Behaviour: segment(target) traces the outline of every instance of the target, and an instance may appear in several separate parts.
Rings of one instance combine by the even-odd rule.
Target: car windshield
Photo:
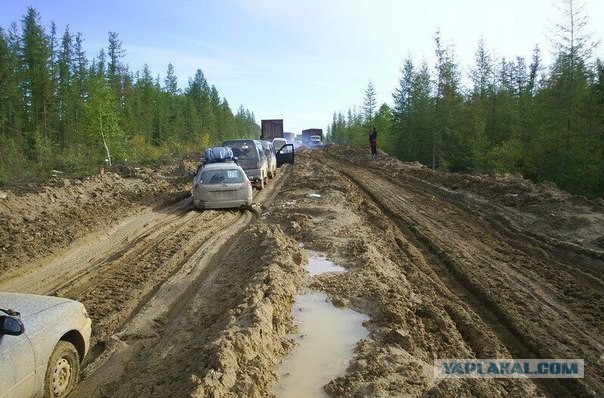
[[[207,169],[202,172],[200,180],[202,184],[209,184],[232,183],[240,183],[244,182],[244,175],[240,170],[236,169],[230,169],[208,170]]]

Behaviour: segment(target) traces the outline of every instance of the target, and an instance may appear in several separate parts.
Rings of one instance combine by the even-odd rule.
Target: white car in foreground
[[[83,305],[79,302],[63,298],[15,293],[0,293],[0,398],[65,397],[75,388],[79,378],[80,365],[89,349],[91,330],[91,321]]]

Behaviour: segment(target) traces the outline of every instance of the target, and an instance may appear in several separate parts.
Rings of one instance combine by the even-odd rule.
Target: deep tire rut
[[[604,306],[601,295],[594,290],[591,283],[580,287],[581,294],[592,294],[593,301],[565,301],[562,278],[568,283],[567,273],[560,277],[556,271],[548,275],[537,274],[531,269],[550,269],[543,262],[520,250],[524,245],[503,237],[478,215],[465,211],[439,198],[384,179],[378,174],[355,165],[345,166],[326,157],[320,159],[327,165],[348,177],[384,211],[396,223],[403,234],[422,252],[427,262],[450,290],[475,312],[516,358],[548,358],[559,357],[586,358],[586,371],[590,364],[597,364],[598,358],[593,349],[601,350],[598,330],[589,329],[581,319],[594,320],[594,301]],[[588,396],[591,390],[580,380],[574,379],[535,379],[536,384],[551,396]],[[557,327],[544,330],[540,325],[542,315],[557,321]],[[503,296],[498,295],[502,287],[512,283],[514,288]],[[557,270],[567,270],[573,267],[555,262]],[[528,304],[531,310],[523,314],[521,303]],[[572,341],[568,342],[568,333],[572,329],[574,337]],[[574,283],[579,284],[582,279],[580,275]],[[580,306],[572,311],[569,306]],[[461,325],[461,334],[467,336]],[[548,248],[540,248],[545,254]]]

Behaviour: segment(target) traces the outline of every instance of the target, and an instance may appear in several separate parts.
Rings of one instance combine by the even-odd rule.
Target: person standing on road
[[[377,155],[377,131],[374,125],[373,127],[369,134],[369,139],[372,157],[376,157]]]

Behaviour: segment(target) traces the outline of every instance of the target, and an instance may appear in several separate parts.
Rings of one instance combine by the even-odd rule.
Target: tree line
[[[462,75],[452,47],[443,44],[439,31],[434,37],[436,62],[431,68],[426,62],[415,63],[410,55],[403,61],[398,85],[393,91],[393,107],[383,104],[376,110],[375,91],[370,81],[364,96],[363,106],[350,108],[347,114],[336,112],[328,129],[332,142],[368,145],[368,130],[373,124],[378,128],[380,148],[404,161],[417,161],[436,169],[458,172],[502,172],[519,173],[537,182],[550,181],[570,192],[594,197],[604,195],[604,61],[593,56],[594,42],[591,35],[585,33],[587,22],[581,5],[572,0],[564,0],[564,22],[556,26],[555,58],[552,65],[546,66],[537,45],[529,61],[519,56],[514,59],[496,59],[480,38],[475,54],[476,61],[468,76],[468,88],[462,84]]]
[[[54,169],[69,173],[88,173],[97,170],[100,166],[123,160],[146,162],[170,155],[194,152],[228,138],[257,137],[261,133],[254,114],[242,106],[234,114],[226,98],[221,98],[215,86],[209,84],[200,68],[183,91],[179,88],[173,65],[169,63],[164,79],[154,75],[146,64],[141,71],[132,72],[124,62],[126,51],[116,32],[109,32],[108,43],[93,59],[87,59],[82,33],[72,34],[68,26],[60,36],[53,22],[48,30],[41,25],[39,13],[30,6],[18,25],[15,21],[7,29],[0,27],[0,183],[47,174]]]

